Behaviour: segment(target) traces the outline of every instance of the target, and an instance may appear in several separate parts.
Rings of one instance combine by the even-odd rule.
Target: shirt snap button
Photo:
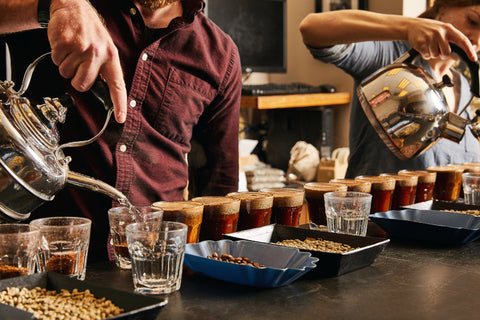
[[[130,13],[132,16],[136,15],[137,11],[136,8],[130,8]]]
[[[145,61],[149,60],[148,59],[148,54],[144,53],[142,56],[142,60]]]
[[[125,152],[127,150],[127,146],[123,144],[123,145],[120,146],[120,150],[121,152]]]
[[[133,107],[131,108],[136,107],[136,101],[135,100],[131,100],[129,105],[131,106],[129,107]]]

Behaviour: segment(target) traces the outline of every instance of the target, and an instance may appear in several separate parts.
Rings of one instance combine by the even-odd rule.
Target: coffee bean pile
[[[469,214],[475,216],[480,216],[480,210],[477,210],[469,209],[467,210],[439,210],[441,211],[448,212],[452,212],[465,214]]]
[[[71,291],[63,289],[59,292],[52,290],[48,290],[44,288],[36,287],[30,290],[25,288],[8,287],[6,290],[0,292],[0,302],[33,313],[35,319],[46,320],[91,320],[104,319],[121,314],[124,310],[105,298],[95,298],[93,294],[88,290],[79,292],[76,288]]]
[[[337,242],[332,241],[319,238],[307,238],[303,241],[298,239],[289,239],[281,241],[276,242],[276,244],[300,249],[333,253],[343,253],[351,251],[357,249],[348,245]]]
[[[222,254],[220,257],[219,254],[213,251],[212,256],[207,256],[207,258],[236,264],[247,265],[258,268],[265,267],[265,266],[253,261],[246,257],[233,257],[232,255],[228,254]]]

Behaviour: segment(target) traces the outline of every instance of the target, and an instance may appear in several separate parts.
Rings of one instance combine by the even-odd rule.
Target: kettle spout
[[[480,124],[479,120],[480,116],[480,110],[476,110],[476,115],[472,121],[470,123],[470,129],[473,135],[480,141]]]
[[[457,143],[459,143],[463,138],[468,121],[462,117],[454,113],[449,112],[444,119],[445,120],[441,126],[441,137],[446,138]]]
[[[100,180],[95,179],[85,175],[70,171],[69,170],[67,177],[67,184],[81,189],[85,189],[101,193],[109,197],[115,201],[121,204],[128,204],[129,202],[126,196],[118,190],[106,183]]]

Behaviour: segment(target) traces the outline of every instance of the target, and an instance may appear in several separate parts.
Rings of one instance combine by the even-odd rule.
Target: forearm
[[[40,26],[38,22],[37,9],[38,0],[0,0],[0,33],[9,33],[32,29],[39,28]]]
[[[408,29],[419,18],[412,18],[396,15],[379,14],[366,11],[354,10],[345,10],[343,11],[334,11],[322,13],[310,14],[302,21],[299,28],[305,43],[314,47],[326,47],[334,45],[373,40],[408,40]]]
[[[475,49],[467,36],[453,26],[452,24],[433,19],[409,17],[398,15],[390,15],[357,10],[342,10],[322,13],[310,14],[302,21],[299,27],[304,43],[313,47],[320,48],[332,46],[338,44],[345,44],[364,41],[378,41],[401,40],[409,41],[410,45],[420,53],[424,59],[440,58],[448,58],[451,53],[449,42],[459,45],[467,54],[472,61],[478,60]]]

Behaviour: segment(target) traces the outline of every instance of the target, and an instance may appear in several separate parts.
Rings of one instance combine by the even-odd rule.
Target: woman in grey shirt
[[[395,60],[412,47],[418,51],[424,60],[422,65],[437,79],[441,79],[443,75],[452,73],[451,67],[455,61],[451,55],[449,41],[459,45],[471,60],[476,61],[480,43],[480,1],[464,0],[437,0],[433,6],[417,18],[375,13],[366,11],[344,10],[310,14],[300,23],[300,29],[304,42],[316,59],[336,65],[354,78],[354,90],[367,77]],[[464,138],[458,144],[446,139],[441,139],[432,147],[420,155],[410,160],[399,160],[387,147],[371,125],[363,111],[356,95],[354,94],[350,118],[350,130],[349,134],[350,156],[346,178],[352,178],[359,175],[375,175],[386,172],[391,173],[402,169],[423,170],[430,166],[480,161],[480,143],[467,128]],[[443,89],[451,112],[460,112],[470,101],[471,95],[465,80],[451,88]],[[468,108],[462,116],[467,117]]]

